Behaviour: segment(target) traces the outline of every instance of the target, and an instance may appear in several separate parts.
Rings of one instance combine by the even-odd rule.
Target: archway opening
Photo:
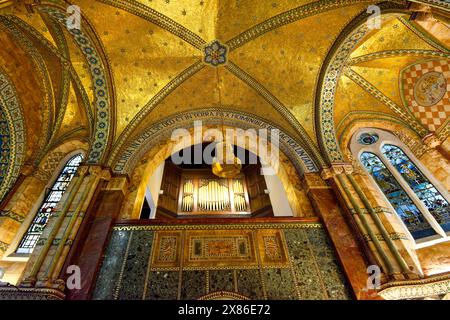
[[[260,158],[254,153],[236,145],[232,145],[232,153],[238,158],[241,165],[239,173],[232,177],[219,177],[212,172],[212,164],[217,155],[216,142],[205,142],[186,147],[174,153],[158,166],[148,181],[140,216],[141,219],[194,218],[238,218],[288,216],[293,216],[292,210],[289,204],[287,195],[279,178],[267,164],[263,164]]]

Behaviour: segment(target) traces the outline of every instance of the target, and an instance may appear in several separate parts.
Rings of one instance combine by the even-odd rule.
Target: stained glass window
[[[445,231],[450,231],[450,207],[449,203],[428,179],[399,147],[387,144],[382,147],[382,151],[385,156],[390,162],[394,166],[417,196],[423,203],[428,210]]]
[[[361,162],[374,179],[396,211],[410,232],[414,239],[419,239],[437,234],[430,225],[421,212],[416,206],[411,199],[392,174],[386,167],[379,157],[372,153],[368,152],[363,152],[360,157]]]
[[[35,217],[18,247],[17,253],[31,253],[36,245],[43,230],[47,223],[49,218],[54,211],[57,205],[70,183],[80,164],[83,159],[83,155],[79,154],[70,159],[60,173],[56,181],[53,185]]]

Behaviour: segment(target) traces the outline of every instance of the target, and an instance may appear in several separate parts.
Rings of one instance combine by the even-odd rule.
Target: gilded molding
[[[116,173],[128,173],[141,156],[157,143],[170,138],[173,130],[177,128],[192,128],[194,120],[201,120],[206,122],[206,124],[223,124],[233,126],[245,129],[249,128],[262,129],[278,129],[280,141],[279,146],[282,152],[286,154],[293,163],[300,174],[307,172],[318,172],[318,165],[304,149],[302,141],[299,141],[291,137],[275,125],[261,118],[251,114],[217,107],[211,108],[203,108],[203,109],[185,112],[161,120],[147,128],[142,132],[134,136],[133,139],[121,148],[114,148],[115,157],[111,157],[108,164]]]
[[[55,289],[47,288],[29,288],[21,287],[19,288],[10,286],[4,287],[0,287],[0,300],[62,300],[65,298],[65,294],[59,290]]]
[[[415,299],[450,293],[450,278],[449,274],[444,276],[437,276],[424,279],[403,281],[390,282],[383,285],[378,293],[380,296],[387,300]]]
[[[321,223],[317,222],[306,222],[302,223],[296,222],[294,223],[263,223],[241,224],[223,224],[225,225],[217,224],[212,225],[210,224],[168,225],[127,225],[125,226],[117,225],[113,227],[113,230],[120,231],[143,231],[156,230],[160,231],[183,230],[224,230],[247,229],[298,229],[323,228]]]
[[[10,245],[4,242],[0,241],[0,252],[6,252],[9,246]]]
[[[341,162],[337,162],[333,163],[327,168],[322,169],[321,174],[322,179],[327,180],[333,178],[337,175],[344,174],[351,174],[356,171],[352,163]]]
[[[379,214],[383,213],[387,214],[391,214],[392,216],[393,212],[389,209],[385,207],[377,206],[375,207],[373,207],[375,213]],[[365,208],[360,208],[361,212],[364,214],[370,214],[368,210]],[[353,214],[357,214],[356,210],[354,208],[350,208],[350,212]]]
[[[389,239],[394,240],[409,240],[409,238],[405,235],[407,234],[396,232],[392,232],[390,233],[389,234]],[[362,234],[363,237],[366,242],[369,242],[374,241],[371,238],[369,234]],[[378,241],[386,241],[383,236],[383,235],[379,233],[375,234],[375,235]]]
[[[388,50],[377,52],[372,53],[356,57],[349,59],[347,63],[349,65],[354,65],[365,62],[377,59],[381,59],[385,58],[401,56],[420,56],[437,57],[450,59],[450,53],[443,52],[439,51],[428,50],[412,49],[399,49],[395,50]]]
[[[250,298],[235,292],[223,291],[218,291],[210,293],[209,293],[197,299],[200,300],[250,300]]]
[[[450,10],[450,3],[447,2],[449,1],[443,0],[411,0],[411,1],[428,5],[434,7],[443,9],[447,11]]]
[[[3,199],[9,189],[12,187],[20,173],[20,170],[25,158],[26,146],[26,131],[22,108],[14,85],[4,71],[0,67],[0,109],[4,115],[9,133],[9,141],[4,140],[5,146],[9,144],[9,153],[5,150],[1,156],[5,158],[1,161],[7,161],[7,167],[2,169],[2,178],[0,186],[0,199]]]

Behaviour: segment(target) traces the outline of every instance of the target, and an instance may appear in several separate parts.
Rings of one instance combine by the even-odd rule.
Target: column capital
[[[128,187],[129,179],[127,175],[118,175],[116,176],[112,176],[105,188],[105,190],[116,191],[120,191],[124,194],[125,194]]]
[[[98,176],[101,179],[109,181],[111,178],[111,171],[109,168],[105,168],[99,165],[90,165],[88,170],[90,175]]]
[[[327,183],[321,176],[319,173],[305,173],[302,181],[302,185],[305,192],[309,192],[312,189],[327,189],[331,187],[327,184]]]
[[[435,134],[436,133],[431,133],[422,138],[422,141],[427,148],[430,149],[434,149],[439,146],[440,146],[442,142]]]
[[[332,163],[328,168],[324,168],[321,172],[321,175],[322,179],[326,180],[330,179],[339,174],[350,174],[356,171],[353,164],[351,163],[344,162],[340,163]]]

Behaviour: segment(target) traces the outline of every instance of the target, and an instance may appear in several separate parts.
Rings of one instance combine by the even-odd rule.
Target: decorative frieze
[[[21,287],[19,291],[16,287],[9,286],[1,287],[0,285],[0,300],[63,300],[65,296],[61,291],[53,289],[45,288],[29,288]]]
[[[407,234],[396,232],[391,232],[393,233],[389,233],[389,238],[392,240],[409,240],[409,238],[405,235]],[[374,241],[370,238],[369,234],[363,234],[363,236],[366,242]],[[375,235],[378,241],[385,241],[384,237],[380,234],[375,234]]]
[[[350,174],[354,172],[354,166],[350,163],[332,163],[328,168],[324,168],[321,173],[321,177],[325,180],[331,179],[332,178],[337,175],[342,174]]]
[[[405,281],[393,282],[382,285],[382,289],[377,293],[385,299],[390,300],[413,299],[417,299],[432,296],[446,294],[450,291],[450,275],[433,277],[425,279]]]

